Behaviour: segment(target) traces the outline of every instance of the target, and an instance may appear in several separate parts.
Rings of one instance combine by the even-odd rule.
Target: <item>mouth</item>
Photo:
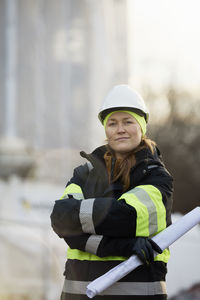
[[[122,137],[115,139],[115,141],[121,141],[129,139],[128,137]]]

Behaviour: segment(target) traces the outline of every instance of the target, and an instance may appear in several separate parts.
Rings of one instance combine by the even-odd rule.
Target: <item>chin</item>
[[[127,154],[129,152],[133,150],[133,148],[120,148],[115,150],[113,151],[115,151],[123,155],[123,154]]]

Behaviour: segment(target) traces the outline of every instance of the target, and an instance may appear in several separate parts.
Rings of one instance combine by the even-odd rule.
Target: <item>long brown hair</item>
[[[135,154],[142,149],[147,148],[149,148],[152,153],[154,153],[154,151],[156,143],[150,139],[145,136],[146,137],[143,137],[139,146],[129,153],[127,155],[124,159],[118,160],[116,160],[114,172],[112,182],[116,181],[120,178],[122,182],[123,186],[123,191],[126,191],[130,185],[130,172],[131,168],[135,165],[136,161]],[[115,157],[114,151],[111,149],[109,145],[107,145],[107,151],[104,156],[109,176],[111,179],[111,161],[113,157]]]

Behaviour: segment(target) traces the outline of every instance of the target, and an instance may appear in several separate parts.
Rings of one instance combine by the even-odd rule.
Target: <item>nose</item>
[[[125,131],[124,127],[122,123],[118,123],[117,132],[120,133],[124,133]]]

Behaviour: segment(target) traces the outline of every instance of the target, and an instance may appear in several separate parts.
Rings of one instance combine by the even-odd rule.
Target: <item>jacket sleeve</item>
[[[135,235],[147,237],[148,236],[152,236],[158,233],[164,229],[171,224],[172,193],[173,191],[173,179],[164,167],[160,167],[150,170],[150,176],[146,176],[141,185],[139,185],[131,190],[123,194],[119,199],[125,199],[125,202],[134,208],[137,216],[136,221],[136,228]]]
[[[86,199],[80,199],[83,194],[79,185],[71,181],[67,187],[62,201],[56,200],[51,217],[52,226],[55,232],[61,237],[71,237],[77,235],[81,235],[84,233],[107,236],[108,237],[116,237],[125,238],[139,236],[151,236],[166,228],[170,221],[169,219],[171,207],[171,203],[170,196],[172,192],[172,178],[163,168],[151,170],[151,176],[146,176],[146,180],[143,180],[143,184],[132,189],[123,194],[118,200],[114,198],[103,198],[105,197]],[[75,186],[79,195],[79,199],[75,199]]]
[[[129,205],[123,200],[118,201],[114,198],[105,198],[95,198],[78,200],[73,198],[67,198],[60,200],[56,200],[51,216],[51,223],[54,230],[60,237],[69,237],[79,235],[85,233],[110,236],[117,237],[133,237],[133,234],[135,226],[135,209]]]
[[[77,249],[83,251],[85,251],[98,256],[100,257],[113,256],[121,256],[128,257],[132,255],[133,253],[133,247],[135,242],[135,238],[115,238],[107,237],[99,235],[95,235],[83,234],[84,235],[69,237],[65,237],[64,239],[71,249]]]

